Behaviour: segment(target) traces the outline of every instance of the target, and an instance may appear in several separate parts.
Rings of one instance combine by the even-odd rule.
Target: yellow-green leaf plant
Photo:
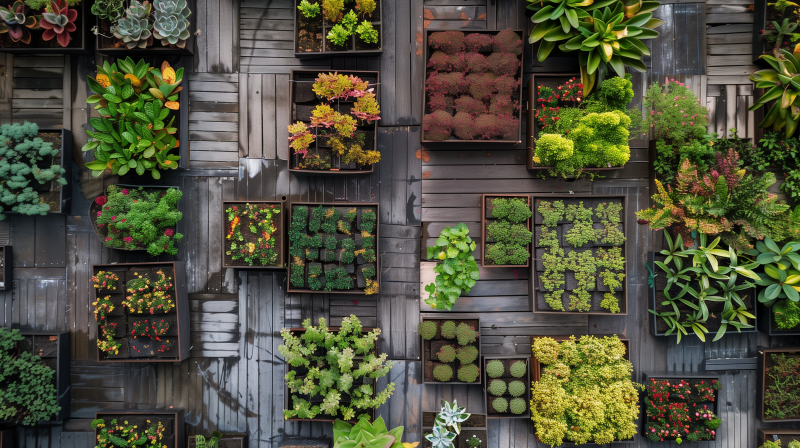
[[[798,102],[798,94],[800,94],[800,62],[796,59],[800,56],[800,52],[792,53],[782,48],[778,57],[767,55],[760,56],[773,68],[756,71],[750,78],[756,84],[756,88],[763,88],[766,92],[747,110],[754,111],[771,103],[773,103],[762,120],[758,127],[767,128],[771,127],[774,132],[784,131],[786,137],[790,138],[795,132],[800,121],[800,102]]]

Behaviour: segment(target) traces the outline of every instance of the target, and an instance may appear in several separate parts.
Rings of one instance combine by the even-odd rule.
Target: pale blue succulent
[[[435,421],[440,424],[446,427],[452,428],[455,434],[460,434],[461,427],[460,423],[465,421],[472,415],[466,412],[466,407],[457,407],[457,400],[453,401],[452,405],[448,402],[443,400],[443,405],[440,412],[437,416]]]
[[[161,40],[162,45],[175,45],[181,48],[185,47],[186,40],[190,37],[188,16],[192,13],[188,7],[186,0],[154,0],[154,37]]]
[[[147,1],[141,3],[136,0],[131,0],[130,7],[126,9],[124,17],[119,20],[116,25],[111,27],[111,31],[116,38],[121,40],[125,43],[127,48],[131,49],[136,47],[141,48],[146,48],[148,39],[151,37],[151,31],[153,26],[149,19],[152,9],[152,5]]]
[[[453,440],[456,438],[456,434],[449,431],[444,427],[437,424],[437,425],[433,427],[431,434],[426,434],[425,437],[432,444],[432,448],[454,448]]]

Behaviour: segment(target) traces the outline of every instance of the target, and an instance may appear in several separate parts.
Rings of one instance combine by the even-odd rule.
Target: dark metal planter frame
[[[779,440],[782,435],[788,436],[792,436],[794,438],[800,439],[800,430],[792,429],[775,428],[773,429],[758,429],[757,438],[757,446],[761,446],[763,444],[767,441],[774,441],[772,436],[776,436]],[[784,442],[782,446],[788,445]]]
[[[498,265],[490,264],[486,262],[485,254],[487,246],[486,235],[487,237],[486,226],[486,200],[489,198],[523,198],[527,203],[529,210],[531,206],[530,196],[526,194],[481,194],[481,242],[482,246],[481,255],[481,266],[485,268],[530,267],[530,263],[531,257],[529,256],[525,264],[519,265]],[[528,231],[532,231],[532,218],[529,218],[526,223]],[[530,254],[532,243],[528,243],[527,248]]]
[[[291,106],[289,110],[290,116],[290,123],[296,123],[294,106],[295,104],[294,97],[296,75],[311,75],[315,77],[322,72],[334,72],[346,75],[353,75],[361,78],[369,76],[376,78],[376,84],[369,84],[368,87],[374,87],[377,101],[380,102],[380,71],[350,70],[292,70],[290,76],[290,86],[289,84]],[[293,154],[293,150],[290,146],[287,162],[289,172],[300,174],[329,175],[354,175],[370,173],[374,172],[374,165],[365,166],[359,169],[327,169],[329,170],[306,169],[292,166],[301,160],[301,156]],[[376,120],[371,125],[373,128],[373,148],[378,151],[377,141],[378,125]],[[316,132],[319,128],[314,128],[315,144],[319,142]],[[338,155],[332,154],[332,161],[334,157],[339,158]]]
[[[95,347],[97,361],[103,363],[172,363],[181,362],[189,357],[190,345],[190,315],[186,282],[185,266],[183,261],[172,261],[170,262],[152,262],[105,264],[92,265],[92,276],[101,270],[110,270],[121,268],[126,269],[136,266],[151,268],[156,268],[160,267],[172,269],[174,274],[175,302],[175,313],[177,317],[178,337],[177,357],[163,358],[156,357],[128,358],[116,358],[104,359],[103,354],[99,347]]]
[[[481,384],[482,380],[483,370],[482,366],[480,362],[482,358],[481,350],[480,327],[480,319],[479,314],[461,313],[449,313],[445,314],[439,313],[420,313],[420,323],[427,321],[439,321],[443,322],[451,320],[474,320],[478,322],[478,337],[476,341],[476,346],[478,350],[478,356],[475,361],[478,361],[479,375],[477,380],[472,383],[466,383],[459,380],[443,382],[434,380],[430,381],[426,381],[424,372],[426,363],[432,363],[433,361],[425,359],[424,350],[425,341],[420,335],[420,355],[422,359],[422,384],[441,385],[472,385]],[[453,375],[457,380],[457,371],[453,371]]]
[[[81,47],[36,47],[28,46],[13,48],[0,48],[0,53],[5,53],[25,55],[55,54],[72,55],[88,55],[92,53],[94,45],[94,36],[91,32],[92,15],[90,11],[91,3],[86,1],[70,9],[78,9],[78,17],[81,21],[81,26],[71,33],[73,40],[76,35],[80,35],[82,42]],[[33,31],[39,33],[43,31]]]
[[[520,105],[517,115],[519,120],[518,127],[518,140],[486,140],[482,139],[470,140],[462,140],[457,138],[453,138],[445,140],[431,140],[425,139],[425,133],[423,128],[420,133],[420,139],[421,143],[426,143],[430,146],[434,145],[461,144],[467,143],[488,144],[505,144],[514,145],[522,142],[523,98],[522,89],[524,74],[524,58],[525,50],[519,55],[520,61],[520,65],[518,75],[514,77],[520,81],[518,96]],[[424,59],[426,66],[431,54],[431,50],[428,44],[428,39],[431,33],[445,31],[449,31],[447,30],[426,29],[424,36],[425,41],[423,42],[424,52]],[[426,116],[428,94],[424,85],[421,90],[422,100],[422,117]],[[501,30],[494,31],[480,30],[460,30],[467,34],[487,34],[493,36],[497,35]],[[523,30],[512,30],[519,35],[524,42],[526,38]],[[427,82],[429,69],[426,67],[424,81]],[[451,31],[460,31],[458,30],[449,30]]]
[[[327,33],[333,26],[324,17],[324,15],[320,12],[322,23],[322,51],[314,52],[298,52],[299,17],[300,12],[297,7],[293,8],[294,12],[293,25],[293,46],[294,56],[298,58],[341,57],[347,57],[356,56],[360,57],[369,56],[379,56],[383,53],[384,41],[383,22],[384,12],[382,0],[376,0],[381,20],[370,20],[373,27],[378,29],[379,33],[379,42],[380,48],[371,50],[356,50],[355,46],[359,39],[356,33],[353,33],[350,38],[350,44],[354,50],[344,50],[340,51],[332,50],[327,50]]]
[[[190,36],[186,41],[185,48],[155,46],[142,49],[137,47],[132,49],[122,48],[102,48],[103,41],[106,40],[113,42],[118,40],[112,36],[109,38],[104,37],[98,33],[103,28],[101,26],[105,21],[95,16],[98,34],[96,37],[94,50],[103,55],[124,57],[129,56],[152,56],[163,57],[169,55],[191,55],[195,52],[196,40],[197,38],[195,34],[197,30],[196,19],[198,19],[197,5],[195,0],[187,0],[187,5],[191,12],[189,19],[189,28]],[[154,44],[158,41],[153,36]],[[199,30],[204,33],[207,30]],[[188,108],[188,101],[185,106]]]
[[[523,360],[527,365],[525,379],[525,385],[531,385],[531,370],[530,366],[531,360],[531,355],[484,355],[482,358],[482,366],[481,364],[485,404],[486,402],[487,416],[488,419],[500,419],[531,418],[531,414],[529,405],[523,414],[515,415],[509,411],[505,413],[493,413],[489,411],[490,402],[489,400],[490,396],[488,391],[488,387],[490,380],[487,375],[485,367],[489,360]],[[526,394],[522,397],[529,404],[531,400],[531,391],[530,387],[526,387]],[[522,378],[517,379],[522,381]]]
[[[159,415],[168,418],[173,418],[174,425],[173,430],[174,443],[172,446],[175,448],[183,448],[186,446],[184,409],[179,408],[157,409],[137,410],[133,411],[129,410],[106,410],[95,413],[95,419],[101,418],[106,419],[110,416],[124,416],[139,417],[152,416],[152,420],[159,420]],[[100,430],[94,430],[95,441]]]
[[[3,280],[0,284],[0,291],[9,291],[13,289],[13,255],[12,246],[7,245],[5,246],[0,246],[0,258],[2,265],[0,269],[3,273]]]
[[[679,380],[684,379],[688,380],[693,379],[703,379],[720,381],[720,377],[713,372],[662,372],[646,373],[642,373],[642,384],[647,385],[649,379],[664,380]],[[647,425],[646,406],[643,402],[641,405],[641,435],[647,439]],[[719,416],[719,392],[716,399],[713,403],[713,410],[714,414]],[[691,443],[697,443],[706,444],[716,442],[716,437],[712,440],[701,440]],[[672,445],[673,440],[662,442],[655,442],[665,445]],[[643,400],[647,400],[647,394],[645,390],[642,394]]]
[[[229,205],[241,204],[270,205],[270,204],[279,205],[281,211],[278,215],[278,227],[277,232],[281,237],[281,246],[278,252],[279,257],[277,264],[273,266],[247,265],[226,265],[225,253],[228,247],[226,237],[227,229],[223,226],[222,239],[222,268],[244,269],[248,270],[267,269],[286,269],[286,264],[287,244],[285,240],[288,238],[286,230],[286,208],[285,195],[282,201],[223,201],[221,209],[222,217],[222,222],[228,225],[226,210]]]
[[[56,417],[48,421],[40,420],[38,424],[45,426],[62,424],[64,420],[70,418],[70,332],[38,331],[20,331],[21,336],[36,338],[57,336],[56,363],[56,387],[57,403],[61,408]],[[35,348],[34,342],[31,348]]]
[[[756,406],[757,417],[764,423],[778,423],[799,422],[800,418],[788,419],[765,419],[765,403],[766,381],[766,356],[770,354],[781,353],[796,353],[800,352],[800,347],[783,347],[775,348],[757,347],[758,366],[756,371],[757,375],[756,394],[757,401]],[[778,431],[785,431],[783,430],[775,430]]]
[[[570,311],[538,310],[537,305],[538,301],[536,297],[537,289],[535,264],[531,272],[533,312],[540,314],[566,315],[570,314],[585,315],[624,316],[628,315],[628,277],[627,268],[629,264],[627,254],[627,240],[622,246],[612,246],[615,247],[621,247],[621,252],[625,260],[623,286],[622,295],[620,302],[620,313],[613,313],[606,311],[590,311],[586,312]],[[559,194],[534,194],[531,200],[533,214],[532,219],[535,228],[536,208],[536,203],[538,199],[559,200],[621,199],[623,209],[621,215],[623,231],[627,239],[627,221],[626,217],[627,205],[627,195],[602,195],[580,194],[571,195]],[[537,248],[534,243],[532,247],[532,256],[535,256],[535,252]],[[611,294],[616,291],[610,291]]]

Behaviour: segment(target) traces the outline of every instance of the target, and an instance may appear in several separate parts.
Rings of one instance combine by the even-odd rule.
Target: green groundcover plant
[[[426,248],[428,259],[436,259],[443,262],[436,265],[433,270],[437,275],[434,282],[425,286],[425,291],[430,294],[425,300],[428,305],[437,310],[450,310],[463,292],[468,294],[479,278],[478,266],[472,254],[476,247],[476,243],[468,236],[469,230],[466,224],[460,223],[454,227],[445,227],[437,238],[434,246]]]
[[[487,239],[495,243],[484,243],[484,249],[486,253],[483,258],[491,265],[525,265],[530,258],[529,246],[532,240],[532,233],[527,225],[532,214],[530,207],[526,200],[520,197],[507,198],[503,197],[496,197],[491,199],[491,213],[487,214],[486,229]]]
[[[11,330],[4,327],[0,329],[0,422],[30,426],[37,424],[41,420],[48,421],[59,413],[61,408],[57,402],[57,392],[52,383],[55,371],[43,363],[39,357],[29,352],[19,352],[16,345],[24,338],[17,329]]]
[[[800,366],[800,357],[795,353],[765,353],[765,386],[763,402],[764,420],[782,420],[797,419],[800,415],[800,378],[796,373]]]

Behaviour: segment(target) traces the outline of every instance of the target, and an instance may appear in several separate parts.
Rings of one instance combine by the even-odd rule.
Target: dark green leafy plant
[[[796,110],[799,104],[798,97],[800,93],[800,84],[795,79],[800,73],[800,64],[795,55],[785,49],[781,49],[778,57],[769,55],[761,55],[760,59],[765,60],[772,68],[757,71],[750,76],[751,81],[756,82],[756,87],[765,89],[765,93],[750,106],[748,110],[755,111],[762,107],[772,104],[768,111],[764,114],[764,118],[758,126],[764,128],[772,127],[773,131],[777,132],[783,130],[787,138],[791,138],[800,122],[800,111]]]
[[[770,420],[796,419],[800,412],[800,377],[795,373],[800,367],[800,360],[796,353],[768,353],[771,363],[766,363],[765,372],[765,385],[763,403],[764,420]]]
[[[337,46],[344,46],[348,41],[351,33],[341,24],[337,24],[332,27],[327,35],[327,37],[331,42]]]
[[[426,248],[428,259],[436,259],[444,261],[433,268],[437,276],[434,283],[426,285],[425,291],[429,293],[426,303],[433,308],[440,310],[451,310],[456,301],[463,291],[468,293],[479,278],[478,267],[472,254],[477,246],[468,235],[469,230],[465,223],[460,223],[453,228],[445,227],[436,241],[435,246]]]

